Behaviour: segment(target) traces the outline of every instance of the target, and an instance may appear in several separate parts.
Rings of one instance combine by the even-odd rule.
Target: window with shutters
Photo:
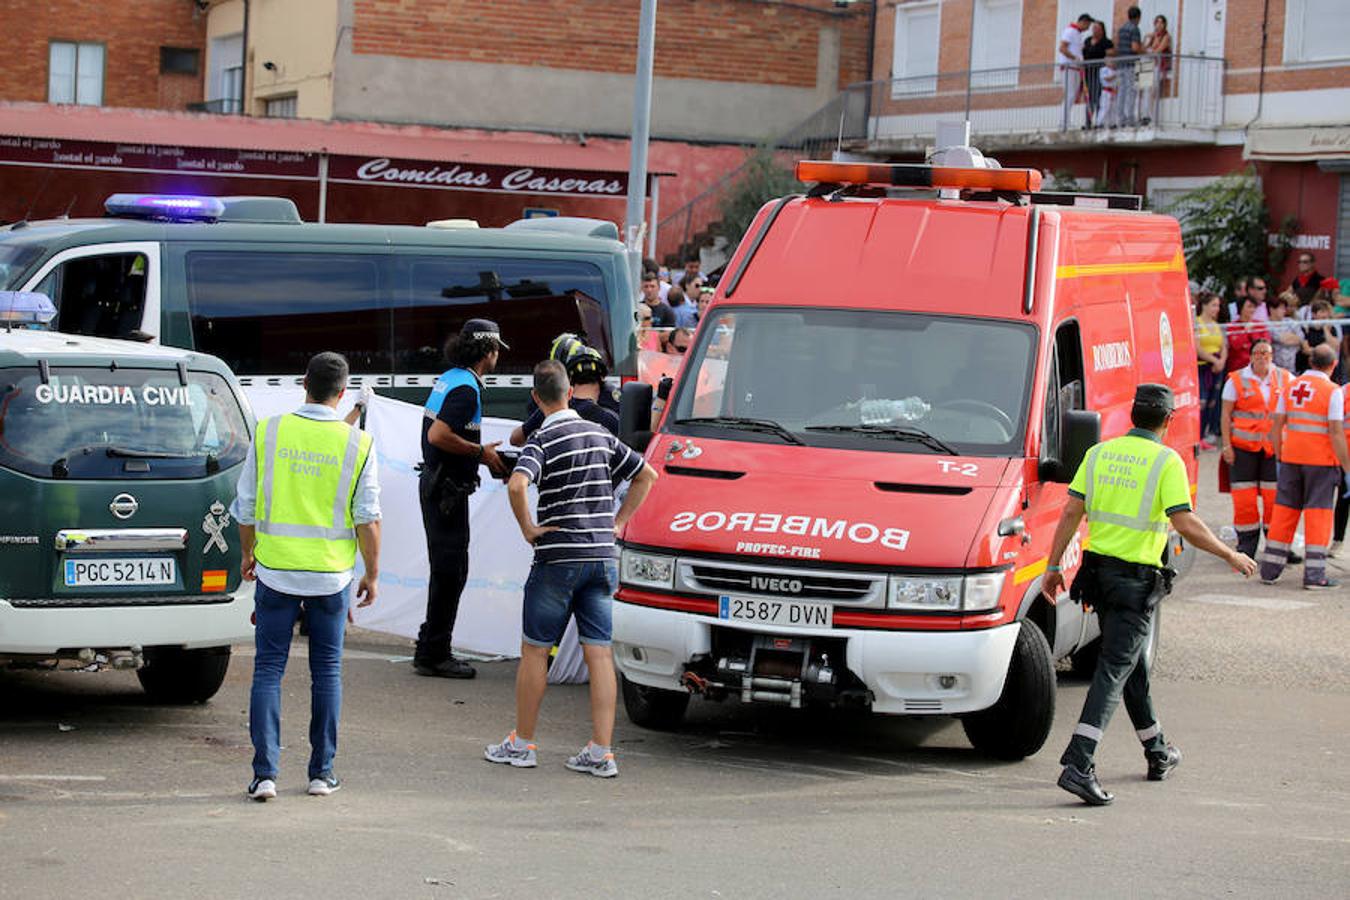
[[[1350,59],[1350,19],[1345,15],[1346,9],[1344,0],[1285,0],[1285,26],[1284,63],[1318,63]]]
[[[49,44],[49,78],[48,103],[101,106],[103,102],[104,68],[105,48],[101,43],[54,41]]]
[[[978,88],[1014,87],[1018,82],[1021,46],[1022,0],[975,0],[974,13],[974,29],[971,51],[972,87]]]
[[[892,66],[892,96],[896,98],[918,94],[932,94],[936,92],[938,71],[941,3],[936,2],[905,3],[896,8],[894,51]]]

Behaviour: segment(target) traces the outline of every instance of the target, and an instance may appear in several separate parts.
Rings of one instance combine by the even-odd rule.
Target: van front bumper
[[[16,605],[0,597],[0,655],[49,656],[66,650],[169,646],[191,649],[222,646],[252,640],[253,583],[246,583],[222,602],[171,605],[55,607]]]
[[[960,714],[989,708],[997,702],[1002,692],[1020,623],[1016,622],[994,628],[964,631],[880,631],[860,629],[795,629],[787,631],[750,627],[688,613],[616,601],[613,608],[613,648],[617,667],[624,677],[640,685],[683,692],[682,678],[687,664],[695,656],[711,653],[713,628],[735,628],[754,633],[842,639],[847,641],[846,666],[872,693],[871,711],[886,714]]]

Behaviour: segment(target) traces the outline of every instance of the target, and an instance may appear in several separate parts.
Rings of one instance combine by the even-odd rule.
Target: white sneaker
[[[317,778],[311,779],[308,789],[308,794],[312,796],[326,796],[331,794],[340,789],[341,783],[339,779],[330,772]]]
[[[267,778],[259,778],[255,777],[247,790],[247,796],[252,799],[258,802],[263,802],[269,799],[273,799],[277,796],[276,787],[274,780]]]
[[[601,758],[597,759],[592,754],[592,744],[588,742],[576,755],[568,759],[565,765],[570,770],[604,778],[611,778],[617,776],[618,771],[613,752],[605,752]]]
[[[537,747],[534,743],[516,744],[517,736],[513,730],[501,743],[487,746],[484,752],[484,758],[491,762],[502,764],[508,764],[514,767],[537,767]]]
[[[1329,546],[1327,553],[1327,556],[1333,558],[1338,556],[1342,546],[1342,541],[1333,541]]]

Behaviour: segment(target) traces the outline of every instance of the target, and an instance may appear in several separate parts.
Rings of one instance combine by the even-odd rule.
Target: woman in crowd
[[[1270,335],[1263,322],[1256,321],[1254,317],[1260,302],[1249,294],[1239,302],[1239,316],[1237,321],[1230,323],[1227,327],[1227,370],[1234,371],[1249,365],[1251,346],[1258,339],[1270,340]]]
[[[1287,291],[1268,302],[1269,319],[1267,326],[1273,339],[1273,361],[1275,365],[1298,374],[1297,358],[1303,343],[1304,334],[1302,326],[1290,317],[1289,312],[1297,303],[1297,297],[1291,292]]]
[[[1215,448],[1210,439],[1219,433],[1221,406],[1221,395],[1227,358],[1227,347],[1222,327],[1217,320],[1221,305],[1220,297],[1210,292],[1202,292],[1197,299],[1197,315],[1195,323],[1195,330],[1200,382],[1201,410],[1201,448],[1208,450]]]
[[[1094,113],[1099,107],[1102,87],[1101,75],[1107,51],[1115,45],[1106,35],[1104,23],[1100,21],[1093,21],[1089,35],[1083,44],[1082,56],[1084,63],[1084,78],[1088,99],[1086,106],[1086,128],[1100,127],[1105,123],[1094,119]]]
[[[1334,349],[1339,359],[1342,347],[1342,334],[1340,326],[1328,321],[1332,318],[1332,306],[1327,300],[1319,298],[1310,303],[1311,320],[1305,327],[1305,337],[1301,348],[1300,371],[1307,367],[1313,348],[1325,343]],[[1344,384],[1343,365],[1339,364],[1332,374],[1332,379],[1338,384]]]
[[[1144,53],[1151,57],[1154,68],[1154,84],[1149,93],[1149,99],[1145,108],[1150,118],[1143,119],[1145,124],[1157,117],[1160,100],[1166,96],[1173,49],[1172,38],[1168,29],[1167,18],[1163,15],[1156,15],[1153,21],[1154,29],[1144,41]]]

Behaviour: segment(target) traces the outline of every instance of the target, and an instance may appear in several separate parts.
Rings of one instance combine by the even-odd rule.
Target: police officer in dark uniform
[[[1091,805],[1108,805],[1114,797],[1102,789],[1096,776],[1093,755],[1121,695],[1146,755],[1148,780],[1164,780],[1181,761],[1180,751],[1165,741],[1151,702],[1148,665],[1144,658],[1154,605],[1170,590],[1172,571],[1163,567],[1170,526],[1196,548],[1218,556],[1246,577],[1257,571],[1255,561],[1221,543],[1191,509],[1189,480],[1180,455],[1162,443],[1175,407],[1171,389],[1158,383],[1138,385],[1130,417],[1134,426],[1126,435],[1092,446],[1071,483],[1065,508],[1055,534],[1041,591],[1052,603],[1057,602],[1065,581],[1060,559],[1086,513],[1090,537],[1071,594],[1074,600],[1096,609],[1102,633],[1098,664],[1074,734],[1060,761],[1064,768],[1057,785]]]
[[[429,581],[426,616],[419,632],[413,663],[414,670],[418,675],[473,679],[477,670],[451,653],[451,640],[461,596],[467,580],[469,559],[469,498],[479,484],[478,467],[485,464],[493,475],[504,478],[508,468],[496,452],[497,443],[483,444],[481,438],[483,377],[494,370],[501,348],[507,349],[496,323],[485,319],[471,319],[445,343],[445,359],[452,366],[437,379],[425,405],[421,440],[423,456],[419,482],[419,496],[428,549]]]

